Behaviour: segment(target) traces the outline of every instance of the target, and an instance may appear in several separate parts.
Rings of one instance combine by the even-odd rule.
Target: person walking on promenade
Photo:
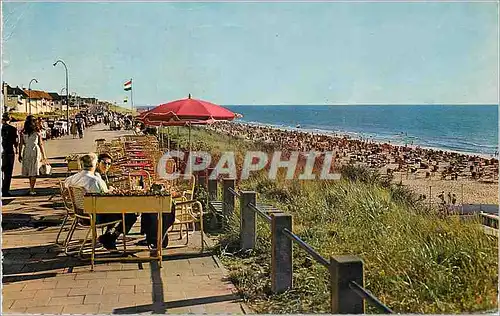
[[[29,115],[26,119],[22,133],[19,149],[19,161],[22,162],[22,175],[29,178],[29,183],[30,187],[29,192],[30,195],[35,195],[36,193],[34,188],[36,183],[36,177],[40,174],[39,170],[43,161],[47,161],[42,138],[37,127],[36,121],[32,115]]]
[[[81,119],[77,119],[76,126],[78,131],[79,137],[79,138],[83,138],[83,135],[84,123],[83,119],[79,118]]]
[[[2,182],[2,196],[5,197],[11,196],[9,192],[10,188],[15,159],[18,149],[18,134],[17,129],[13,126],[8,124],[10,121],[10,117],[8,113],[4,113],[2,117],[2,128],[1,132],[2,138],[2,171],[3,175]]]
[[[71,123],[71,133],[74,139],[75,137],[76,139],[77,133],[77,129],[76,122],[73,120]]]

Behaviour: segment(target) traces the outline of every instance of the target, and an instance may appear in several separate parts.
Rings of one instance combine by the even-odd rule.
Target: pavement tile
[[[133,293],[135,294],[121,294],[120,293],[118,302],[121,303],[125,303],[127,302],[131,304],[133,303],[136,305],[141,305],[152,304],[153,302],[152,297],[150,293],[138,294]]]
[[[120,279],[120,285],[150,285],[153,283],[151,279],[147,278],[135,278],[133,279]]]
[[[57,288],[75,288],[86,287],[89,285],[89,281],[87,280],[64,280],[62,281],[58,281],[56,287]]]
[[[84,295],[79,295],[81,296],[77,296],[57,297],[52,297],[47,305],[53,306],[54,305],[62,305],[83,304],[84,299]]]
[[[25,290],[21,291],[2,291],[2,297],[5,299],[25,299],[32,298],[34,297],[37,290]]]
[[[67,288],[65,289],[50,289],[40,290],[36,291],[36,293],[34,297],[38,298],[39,297],[66,297],[71,289]]]
[[[61,314],[63,307],[64,306],[37,306],[33,307],[30,307],[26,308],[25,312],[28,314]]]
[[[88,280],[88,287],[104,286],[118,286],[120,283],[120,279],[116,278],[118,279],[102,279]]]
[[[14,302],[14,299],[3,299],[2,302],[2,310],[6,310],[10,308]]]
[[[110,305],[114,304],[119,302],[118,301],[119,295],[113,294],[109,294],[97,295],[91,294],[89,295],[85,295],[84,302],[85,305],[90,304],[101,304]]]
[[[2,312],[6,314],[9,313],[25,313],[26,309],[26,307],[18,307],[14,308],[12,307],[8,309],[2,309]]]
[[[135,290],[134,285],[126,285],[122,286],[105,286],[103,290],[103,294],[130,294],[134,293]]]
[[[112,314],[115,309],[124,308],[134,308],[135,306],[136,305],[124,302],[120,302],[120,303],[117,302],[113,304],[100,304],[99,309],[99,314]]]
[[[38,298],[21,299],[15,300],[11,308],[17,307],[21,307],[40,306],[47,306],[50,300],[50,297],[36,297]]]
[[[99,304],[89,304],[85,305],[80,304],[76,305],[65,305],[62,311],[63,314],[98,314],[99,310]]]
[[[54,278],[55,277],[50,278],[46,278],[42,280],[45,282],[50,282],[55,280],[58,281],[72,281],[75,279],[75,275],[71,274],[59,274]]]
[[[3,284],[2,292],[9,291],[20,291],[24,288],[25,284],[26,283],[3,283],[2,286]]]
[[[114,262],[112,263],[96,264],[94,268],[94,271],[117,271],[121,270],[121,265],[118,263],[114,263]],[[86,270],[88,271],[89,269],[87,268]]]
[[[93,294],[98,294],[98,295],[102,294],[103,288],[102,286],[97,286],[99,287],[92,287],[80,288],[76,288],[70,289],[68,296],[88,295]]]
[[[106,274],[106,278],[111,279],[117,278],[122,279],[133,279],[137,278],[137,271],[133,270],[127,270],[125,271],[107,271]]]
[[[85,272],[81,272],[75,273],[74,274],[73,278],[76,280],[90,280],[97,279],[106,278],[106,273],[108,273],[104,271],[96,272],[98,271],[91,272],[93,271],[89,271]]]
[[[167,313],[170,314],[188,314],[192,313],[190,308],[186,307],[180,307],[178,308],[171,308],[167,309]]]
[[[222,302],[220,303],[206,304],[205,309],[206,313],[213,314],[217,313],[218,314],[222,313],[229,314],[243,314],[243,312],[241,308],[241,303],[239,302]]]
[[[173,301],[184,300],[188,298],[184,292],[185,291],[179,290],[164,290],[163,294],[164,300],[165,302],[169,301]]]
[[[44,282],[44,281],[40,279],[41,280],[31,281],[24,286],[23,291],[39,290],[44,289],[52,289],[56,288],[56,286],[57,282],[52,280],[53,281],[48,282]]]

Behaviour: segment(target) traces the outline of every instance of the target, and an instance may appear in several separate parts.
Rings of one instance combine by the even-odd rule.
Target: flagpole
[[[134,103],[133,100],[133,93],[132,78],[130,79],[131,83],[131,87],[130,91],[131,97],[131,110],[133,114]]]

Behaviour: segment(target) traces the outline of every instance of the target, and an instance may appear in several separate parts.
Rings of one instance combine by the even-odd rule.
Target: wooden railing
[[[280,293],[293,288],[293,243],[298,245],[300,249],[308,253],[315,261],[328,269],[330,276],[331,313],[339,314],[360,314],[365,312],[365,301],[384,313],[392,313],[391,309],[386,306],[364,287],[364,264],[361,258],[349,255],[337,256],[331,256],[329,260],[323,257],[308,244],[293,232],[292,226],[293,220],[292,215],[286,214],[269,205],[257,203],[257,194],[253,191],[236,191],[234,179],[222,179],[222,201],[217,200],[218,192],[218,181],[210,179],[202,175],[198,183],[207,183],[208,197],[208,204],[211,211],[217,213],[222,219],[222,226],[227,227],[229,218],[233,217],[236,198],[239,198],[240,214],[240,248],[243,250],[254,249],[257,238],[257,215],[270,225],[272,243],[271,244],[271,288],[274,293]]]

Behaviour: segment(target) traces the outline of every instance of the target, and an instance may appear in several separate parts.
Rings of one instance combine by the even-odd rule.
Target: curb
[[[225,267],[218,256],[214,254],[212,254],[212,258],[216,264],[222,272],[224,277],[228,279],[229,276],[229,272]],[[253,314],[252,310],[248,307],[246,303],[242,302],[239,303],[243,314]],[[214,246],[214,243],[209,243],[207,242],[212,240],[203,232],[205,245],[208,247],[210,247]],[[233,285],[236,290],[236,286],[231,282]],[[243,300],[242,298],[239,299]]]

